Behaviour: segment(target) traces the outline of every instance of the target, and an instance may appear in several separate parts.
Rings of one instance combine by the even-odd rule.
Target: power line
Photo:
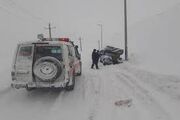
[[[41,17],[35,15],[28,10],[22,6],[16,1],[16,2],[12,0],[9,1],[13,1],[11,2],[15,4],[14,5],[18,7],[18,9],[22,11],[23,13],[27,14],[33,18],[37,20],[38,20],[48,23],[47,21],[46,21]]]
[[[16,2],[13,0],[2,0],[7,4],[6,7],[10,7],[11,10],[12,8],[18,11],[19,11],[25,16],[29,17],[34,20],[39,21],[46,23],[49,23],[46,21],[41,17],[35,15],[28,10],[22,6],[16,1]],[[5,5],[4,3],[3,7]]]
[[[6,8],[0,5],[1,12],[3,12],[7,14],[15,17],[19,19],[19,20],[26,19],[23,17],[18,15],[13,13],[13,12],[10,11]],[[29,19],[28,18],[28,20],[29,20]]]

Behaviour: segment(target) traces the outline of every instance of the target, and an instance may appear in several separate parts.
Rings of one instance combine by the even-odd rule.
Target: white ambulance
[[[82,66],[81,57],[78,51],[78,47],[73,44],[74,43],[69,40],[69,38],[53,38],[55,39],[47,40],[49,39],[44,39],[40,41],[34,42],[29,42],[18,44],[17,48],[13,62],[13,66],[11,74],[12,78],[12,82],[11,86],[18,89],[21,88],[26,88],[27,90],[31,90],[35,88],[56,88],[54,89],[64,88],[67,90],[73,90],[75,85],[75,76],[77,75],[81,75],[82,70]]]

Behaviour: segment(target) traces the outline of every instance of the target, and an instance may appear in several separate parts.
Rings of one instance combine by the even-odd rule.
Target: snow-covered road
[[[59,92],[52,91],[48,90],[36,90],[29,92],[23,89],[19,90],[16,90],[9,87],[3,87],[3,89],[0,89],[0,119],[7,120],[65,120],[133,120],[179,120],[180,116],[179,112],[180,110],[180,78],[172,76],[168,76],[149,72],[141,70],[134,66],[129,63],[124,63],[119,65],[105,66],[100,66],[99,70],[89,68],[89,64],[84,64],[83,68],[83,72],[82,76],[76,78],[77,82],[74,91],[70,92],[63,91]],[[118,102],[122,100],[131,100],[128,104],[119,105],[115,105],[115,102]]]

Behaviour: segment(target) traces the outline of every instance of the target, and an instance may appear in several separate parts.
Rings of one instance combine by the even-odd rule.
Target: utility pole
[[[49,38],[52,42],[52,37],[51,30],[54,29],[55,29],[55,27],[51,27],[51,23],[49,23],[48,28],[46,28],[44,29],[48,29],[49,33]]]
[[[103,47],[103,25],[102,24],[98,24],[99,27],[100,25],[101,33],[101,50]]]
[[[98,48],[100,51],[100,40],[98,40]]]
[[[127,38],[128,40],[127,29],[127,2],[128,1],[124,0],[124,30],[125,36],[124,34],[125,42],[125,59],[127,62],[128,58],[128,43]]]
[[[49,29],[48,27],[49,31],[49,36],[50,40],[52,40],[51,29],[51,24],[49,22]]]
[[[82,38],[80,36],[79,40],[80,44],[80,49],[82,53]]]

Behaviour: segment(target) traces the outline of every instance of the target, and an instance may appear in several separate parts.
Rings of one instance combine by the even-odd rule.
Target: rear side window
[[[62,61],[63,60],[62,55],[62,47],[60,46],[36,46],[35,49],[35,60],[40,59],[38,58],[49,56],[54,57],[59,60]]]
[[[16,56],[16,61],[23,62],[27,61],[32,60],[32,58],[33,46],[31,45],[20,45],[18,49],[17,58]]]
[[[27,56],[31,56],[32,54],[32,46],[24,46],[20,47],[20,48],[18,56],[26,57]]]

